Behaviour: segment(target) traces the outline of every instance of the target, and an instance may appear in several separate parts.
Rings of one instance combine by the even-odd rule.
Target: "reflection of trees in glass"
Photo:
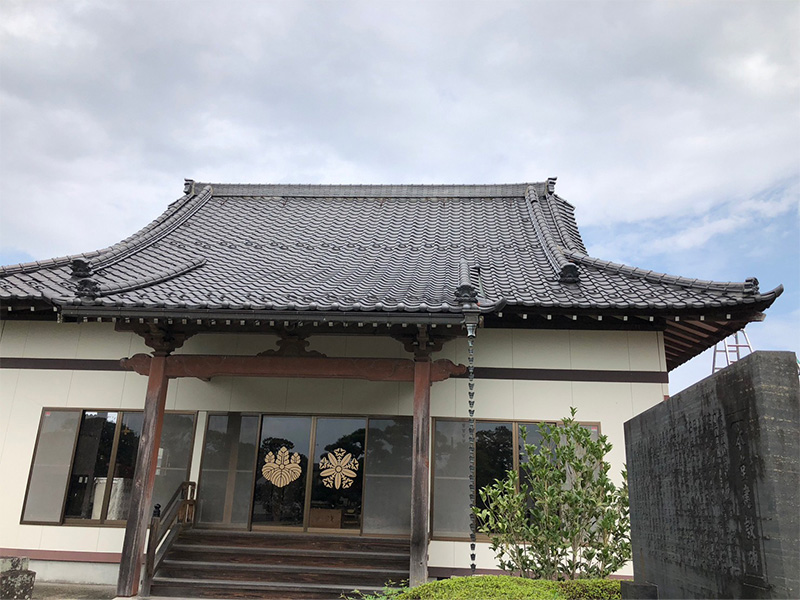
[[[507,471],[513,469],[513,438],[512,431],[509,425],[503,424],[490,429],[490,424],[481,424],[479,429],[476,433],[476,488],[479,489],[505,477]],[[483,508],[482,500],[477,498],[479,507]]]
[[[371,420],[369,430],[369,441],[370,445],[367,452],[369,463],[369,473],[411,475],[412,425],[410,419],[397,419],[389,420]]]
[[[205,444],[203,462],[203,469],[228,469],[228,458],[230,451],[230,437],[227,431],[227,417],[209,417],[209,424],[205,440]]]
[[[107,477],[116,424],[116,413],[92,413],[86,412],[83,417],[79,433],[78,443],[73,464],[65,511],[66,517],[91,518],[92,514],[93,494],[95,478],[100,477]]]
[[[271,451],[275,457],[283,446],[293,455],[295,444],[286,438],[274,437],[266,437],[259,446],[257,476],[254,494],[254,509],[253,520],[257,521],[291,523],[300,524],[303,520],[306,475],[308,466],[308,457],[298,451],[302,476],[284,486],[277,486],[265,479],[261,471],[266,455]],[[256,513],[255,506],[260,506],[263,511],[260,515]]]
[[[133,479],[135,470],[136,459],[143,421],[143,413],[125,413],[123,417],[117,453],[114,476],[129,479]]]
[[[160,446],[163,451],[160,466],[164,468],[172,467],[186,469],[191,456],[194,427],[194,415],[182,414],[165,414]]]
[[[364,427],[342,436],[336,442],[324,446],[324,451],[316,458],[314,466],[314,489],[312,495],[315,505],[319,507],[338,508],[355,508],[360,514],[363,473],[364,469],[364,453],[365,429]],[[345,489],[328,488],[323,484],[320,475],[319,461],[338,448],[342,448],[354,458],[360,464],[351,486]]]

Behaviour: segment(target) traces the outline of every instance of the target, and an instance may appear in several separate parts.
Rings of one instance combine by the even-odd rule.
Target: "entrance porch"
[[[430,384],[465,372],[466,368],[446,360],[431,361],[430,353],[442,345],[431,343],[427,327],[420,325],[418,333],[407,344],[415,359],[361,358],[332,358],[302,351],[303,343],[280,344],[281,350],[250,356],[170,354],[186,338],[153,326],[141,334],[154,351],[153,356],[140,354],[122,361],[124,367],[148,377],[142,433],[119,573],[118,595],[131,597],[138,589],[144,541],[150,515],[158,446],[169,379],[185,377],[209,380],[216,376],[245,377],[341,378],[414,383],[413,418],[375,415],[328,416],[321,414],[209,413],[199,479],[196,528],[223,529],[254,533],[277,532],[305,535],[389,536],[410,541],[408,577],[412,585],[426,581],[429,533],[430,481]]]

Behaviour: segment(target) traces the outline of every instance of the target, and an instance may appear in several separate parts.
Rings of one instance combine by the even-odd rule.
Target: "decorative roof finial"
[[[578,269],[576,265],[572,263],[568,263],[561,267],[560,273],[559,282],[564,283],[579,283],[579,274]]]
[[[455,296],[457,301],[463,303],[477,304],[477,291],[472,283],[470,275],[470,266],[466,260],[462,259],[459,266],[459,285],[456,289]]]
[[[100,294],[100,285],[94,280],[89,278],[85,278],[78,281],[76,289],[76,293],[78,297],[92,299],[97,298]]]
[[[184,181],[184,194],[194,193],[194,180],[185,178]]]
[[[759,283],[758,278],[752,277],[746,279],[744,283],[744,294],[759,294]]]
[[[80,258],[74,258],[71,263],[72,277],[80,279],[84,278],[91,277],[93,273],[93,269],[91,261]]]
[[[546,190],[548,195],[550,195],[554,194],[555,187],[557,179],[557,177],[549,177],[546,182]]]

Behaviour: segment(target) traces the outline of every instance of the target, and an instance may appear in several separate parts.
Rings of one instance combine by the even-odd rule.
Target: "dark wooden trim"
[[[622,383],[669,383],[668,373],[659,371],[634,371],[567,369],[548,369],[493,367],[475,367],[475,379],[542,380],[565,381],[617,382]],[[137,360],[130,364],[130,368],[123,367],[118,360],[92,359],[19,358],[15,357],[0,358],[0,368],[20,369],[112,371],[127,371],[131,368],[145,375],[148,368],[145,364],[145,360],[136,357],[145,355],[139,355],[127,361]],[[169,377],[186,376],[195,376],[190,374],[180,375],[176,366],[175,375],[170,368]],[[412,377],[403,372],[397,380],[412,381]],[[456,371],[450,377],[465,378],[467,374]],[[355,360],[353,359],[328,359],[321,360]],[[373,361],[377,359],[354,359]],[[256,357],[235,357],[252,359]],[[381,359],[391,361],[396,359]],[[178,355],[188,357],[192,355]],[[325,375],[332,377],[336,375]],[[356,378],[367,378],[363,376]]]
[[[605,382],[630,383],[669,383],[669,377],[668,372],[654,371],[630,371],[566,369],[507,368],[503,367],[474,367],[475,379],[538,380],[564,381]],[[454,378],[466,378],[467,374],[456,374]]]
[[[373,381],[414,381],[415,375],[414,361],[406,359],[257,356],[201,355],[177,355],[166,357],[166,374],[168,378],[192,377],[208,380],[217,376],[239,376],[305,378],[334,378],[363,379]],[[453,364],[449,359],[440,359],[430,363],[430,381],[443,381],[454,375],[466,373],[466,366]],[[153,357],[145,354],[138,354],[121,361],[122,366],[143,375],[148,375]]]
[[[101,563],[118,564],[120,561],[121,554],[110,552],[93,552],[48,550],[30,549],[0,548],[0,555],[11,557],[26,557],[32,560]]]
[[[138,452],[128,521],[123,544],[117,588],[117,595],[126,597],[135,596],[138,592],[142,558],[145,548],[145,539],[151,516],[151,506],[158,455],[158,447],[160,439],[166,400],[168,381],[166,373],[166,356],[158,355],[152,358],[145,402],[143,423]]]
[[[126,372],[126,369],[122,367],[119,360],[111,359],[86,359],[64,358],[34,358],[12,357],[2,357],[0,360],[0,368],[11,369],[67,370],[108,371]]]
[[[410,557],[410,587],[426,583],[428,574],[427,568],[429,532],[428,513],[430,489],[430,406],[431,362],[429,357],[417,357],[414,362],[414,386],[412,444],[411,534]]]

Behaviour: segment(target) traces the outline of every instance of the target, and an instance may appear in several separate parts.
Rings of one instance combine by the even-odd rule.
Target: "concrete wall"
[[[120,552],[124,532],[121,528],[20,525],[19,520],[42,407],[77,407],[97,409],[142,409],[147,379],[135,373],[22,369],[0,369],[0,481],[4,482],[0,503],[0,547],[36,550],[66,550],[80,552]],[[413,387],[408,383],[343,380],[220,377],[208,382],[190,379],[172,380],[169,386],[166,409],[199,411],[192,475],[196,479],[207,411],[251,411],[326,414],[412,415]],[[610,457],[617,482],[624,461],[622,422],[660,402],[668,392],[666,384],[642,383],[607,383],[479,379],[476,384],[476,417],[481,419],[556,420],[567,415],[569,406],[577,407],[579,420],[599,423],[614,447]],[[650,332],[482,330],[478,332],[475,350],[476,366],[575,370],[666,371],[662,334]],[[136,335],[116,332],[109,323],[60,324],[36,322],[0,321],[0,357],[116,359],[149,350]],[[331,356],[408,357],[399,341],[380,337],[320,336],[311,338],[310,348]],[[209,334],[191,337],[177,353],[219,353],[249,355],[275,347],[274,335]],[[467,380],[453,379],[432,386],[431,411],[434,417],[467,417]],[[469,567],[467,543],[434,540],[430,549],[430,565],[445,567]],[[457,363],[467,364],[466,340],[450,341],[435,358],[448,358]],[[496,565],[486,543],[479,550],[480,567],[492,568]]]
[[[633,555],[636,582],[656,584],[660,598],[800,598],[800,401],[796,357],[790,352],[756,352],[625,423],[626,446],[629,478]]]

